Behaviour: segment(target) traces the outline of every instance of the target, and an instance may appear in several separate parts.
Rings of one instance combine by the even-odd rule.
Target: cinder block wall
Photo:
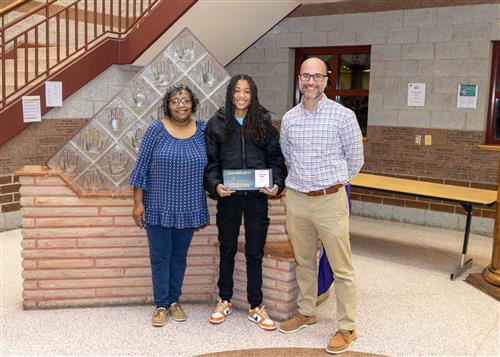
[[[22,242],[23,272],[23,307],[27,309],[152,303],[151,275],[146,234],[135,225],[131,216],[133,201],[130,197],[122,199],[106,197],[96,198],[79,198],[56,171],[33,165],[20,171],[23,238]],[[297,290],[295,279],[295,261],[285,232],[284,219],[285,210],[283,198],[270,202],[270,225],[264,260],[264,302],[273,316],[286,319],[295,309]],[[215,301],[217,295],[218,255],[217,229],[215,225],[215,201],[209,200],[211,224],[195,233],[188,255],[188,267],[182,292],[182,301]],[[244,253],[238,253],[235,276],[234,304],[247,309],[245,261]],[[243,229],[240,238],[239,252],[244,252]]]

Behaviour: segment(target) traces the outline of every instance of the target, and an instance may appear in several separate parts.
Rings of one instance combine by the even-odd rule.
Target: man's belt
[[[327,188],[320,190],[308,192],[305,194],[308,196],[320,196],[335,193],[344,185],[340,184],[336,184],[338,185],[331,186]]]

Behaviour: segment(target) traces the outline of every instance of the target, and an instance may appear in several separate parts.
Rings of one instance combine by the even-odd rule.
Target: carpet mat
[[[324,349],[316,348],[266,348],[264,349],[249,349],[229,351],[218,352],[200,355],[195,356],[198,357],[266,357],[270,356],[275,357],[317,357],[334,356],[327,353]],[[380,355],[358,352],[352,351],[348,351],[337,356],[348,357],[385,357]]]

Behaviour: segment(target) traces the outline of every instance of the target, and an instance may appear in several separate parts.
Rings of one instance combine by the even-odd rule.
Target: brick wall
[[[49,120],[31,124],[31,125],[5,144],[0,147],[0,220],[2,223],[0,226],[0,231],[19,228],[20,224],[18,212],[20,208],[19,201],[19,184],[14,172],[25,165],[34,164],[43,164],[67,141],[86,123],[87,119],[75,119],[73,120]]]
[[[482,142],[484,133],[476,131],[465,132],[456,130],[400,127],[373,126],[368,129],[368,140],[365,144],[365,164],[362,171],[369,173],[374,173],[410,179],[492,190],[497,190],[497,173],[498,152],[480,150],[479,146]],[[351,199],[357,201],[429,210],[437,212],[456,213],[462,215],[466,214],[461,205],[439,200],[429,199],[407,195],[386,193],[362,189],[353,189]],[[473,216],[493,219],[495,215],[495,206],[489,207],[479,207],[475,206],[473,212]],[[417,135],[432,135],[433,145],[416,145],[411,139]]]
[[[0,148],[0,175],[11,175],[17,170],[26,165],[42,165],[62,147],[87,122],[87,119],[69,119],[67,120],[45,120],[41,122],[32,124]]]
[[[20,227],[21,216],[19,211],[20,207],[20,198],[18,177],[12,173],[8,175],[0,175],[0,232],[8,230],[15,229]]]
[[[144,231],[135,226],[131,216],[133,202],[131,198],[79,198],[56,172],[40,167],[28,167],[20,172],[23,238],[22,242],[23,272],[23,305],[25,309],[152,303],[151,277],[146,236]],[[285,318],[294,312],[297,293],[294,271],[295,265],[292,252],[285,233],[284,218],[285,211],[283,199],[277,199],[270,202],[270,214],[271,222],[264,258],[264,296],[270,312],[274,317]],[[215,301],[217,292],[216,283],[218,276],[218,253],[217,230],[215,223],[215,202],[210,200],[209,207],[212,224],[195,233],[188,255],[188,267],[183,288],[182,301]],[[247,308],[244,253],[238,253],[235,276],[234,305]],[[241,242],[239,252],[244,249]]]
[[[271,258],[264,258],[263,263],[263,289],[264,303],[272,313],[273,317],[283,319],[288,318],[296,309],[297,304],[298,288],[296,284],[295,269],[296,264],[293,258],[279,258],[273,257]],[[246,288],[246,262],[244,253],[238,253],[236,257],[234,280],[234,289],[235,295],[231,301],[234,305],[244,308],[248,308]]]
[[[4,213],[9,212],[16,211],[20,209],[20,199],[19,188],[20,186],[18,178],[16,175],[0,175],[0,212]]]

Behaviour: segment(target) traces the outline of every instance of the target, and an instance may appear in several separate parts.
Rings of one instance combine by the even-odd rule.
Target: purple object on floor
[[[334,275],[323,247],[322,245],[321,250],[320,260],[318,270],[318,296],[319,296],[327,292],[333,283],[334,281]],[[346,187],[346,193],[348,197],[349,209],[350,214],[352,205],[350,198],[350,183],[344,187]]]

